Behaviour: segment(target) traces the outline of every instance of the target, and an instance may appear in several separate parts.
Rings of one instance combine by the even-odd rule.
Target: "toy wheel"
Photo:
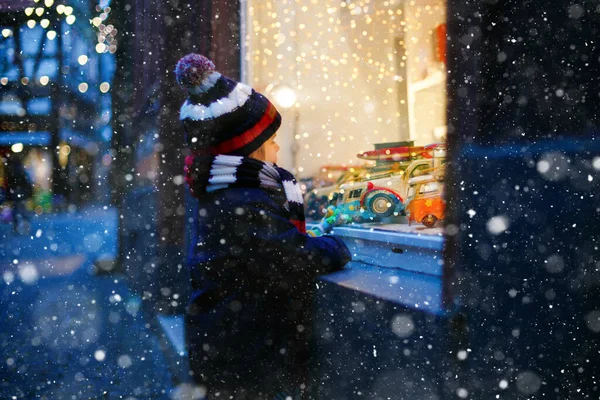
[[[422,220],[423,225],[424,225],[429,228],[432,228],[438,220],[437,217],[432,214],[427,214]]]
[[[391,216],[393,214],[397,201],[389,195],[382,193],[378,193],[371,197],[368,203],[368,207],[370,212],[379,217],[383,218]]]

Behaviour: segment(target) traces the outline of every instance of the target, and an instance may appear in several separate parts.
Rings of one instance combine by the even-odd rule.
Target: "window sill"
[[[403,306],[409,309],[439,316],[448,316],[449,311],[443,304],[442,262],[443,236],[439,235],[407,233],[374,228],[356,227],[337,227],[333,233],[344,240],[353,255],[353,259],[344,270],[321,277],[320,282],[339,286]]]

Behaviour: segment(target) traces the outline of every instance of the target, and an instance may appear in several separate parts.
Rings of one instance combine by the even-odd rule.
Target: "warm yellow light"
[[[25,10],[25,14],[28,16],[31,16],[34,10],[35,9],[31,7],[27,7]]]
[[[3,85],[6,85],[8,83],[8,79],[7,77],[3,77],[0,79],[0,83]]]
[[[83,66],[84,65],[88,62],[88,58],[87,55],[80,55],[78,58],[78,63]]]
[[[104,53],[106,50],[106,45],[103,43],[98,43],[95,48],[97,53]]]
[[[38,80],[41,82],[39,83],[43,85],[43,86],[47,85],[49,81],[49,77],[47,76],[43,76]]]
[[[50,22],[48,19],[44,19],[40,21],[40,25],[44,28],[47,28],[49,26]]]
[[[110,89],[110,84],[108,82],[104,82],[100,84],[100,91],[103,93],[107,93]]]
[[[35,13],[39,16],[42,16],[44,13],[45,12],[44,8],[40,7],[39,7],[35,9]]]
[[[36,23],[36,21],[34,20],[28,20],[27,22],[27,26],[31,29],[33,29],[35,27]]]
[[[66,19],[67,24],[71,25],[75,22],[76,18],[74,15],[68,15],[68,17]]]
[[[29,81],[29,78],[28,77],[24,77],[21,79],[21,83],[24,85],[28,85]]]
[[[11,146],[11,150],[15,153],[18,153],[22,152],[24,147],[22,143],[16,143]]]
[[[46,7],[50,7],[54,4],[54,0],[45,0],[45,5]]]
[[[56,31],[55,31],[52,30],[47,32],[47,37],[49,40],[53,40],[55,39],[57,35]]]
[[[6,28],[2,30],[2,36],[6,38],[12,35],[12,30],[8,29],[7,29]]]
[[[67,145],[63,143],[62,142],[60,146],[59,157],[59,163],[62,168],[65,168],[68,163],[68,157],[70,153],[71,149],[70,146]]]
[[[94,19],[93,17],[92,24],[97,27],[102,23],[102,19],[98,17],[95,17]]]
[[[271,88],[267,88],[267,91],[271,91],[273,98],[275,102],[281,109],[286,110],[291,108],[296,102],[296,94],[294,90],[287,86],[283,85],[278,85]]]
[[[64,14],[67,15],[71,15],[73,11],[73,8],[70,6],[66,6],[64,9]]]
[[[63,14],[65,10],[65,6],[61,4],[59,4],[58,6],[57,4],[56,10],[58,14]]]
[[[88,89],[88,84],[84,82],[83,82],[79,84],[78,88],[81,93],[85,93]]]

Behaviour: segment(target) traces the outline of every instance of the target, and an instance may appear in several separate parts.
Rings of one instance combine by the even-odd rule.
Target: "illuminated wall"
[[[245,79],[259,91],[267,92],[274,85],[283,84],[296,90],[296,102],[292,109],[283,112],[284,124],[278,135],[282,148],[279,164],[292,169],[293,149],[297,148],[296,164],[300,176],[312,175],[323,164],[361,164],[356,153],[373,149],[373,143],[415,140],[417,144],[427,144],[441,139],[434,137],[433,129],[445,125],[445,76],[443,64],[436,58],[435,27],[445,22],[445,3],[438,0],[417,0],[410,2],[370,0],[352,2],[304,0],[261,1],[248,0],[245,12]]]

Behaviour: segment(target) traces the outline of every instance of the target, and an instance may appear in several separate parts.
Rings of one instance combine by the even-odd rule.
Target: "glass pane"
[[[245,81],[272,100],[282,114],[283,122],[278,138],[281,147],[279,164],[297,173],[304,184],[309,217],[321,217],[324,205],[333,204],[351,216],[355,223],[382,223],[403,230],[408,223],[406,212],[410,179],[420,176],[442,182],[445,153],[446,113],[445,21],[446,17],[446,0],[316,2],[311,0],[277,1],[248,0],[246,9],[245,56]]]

